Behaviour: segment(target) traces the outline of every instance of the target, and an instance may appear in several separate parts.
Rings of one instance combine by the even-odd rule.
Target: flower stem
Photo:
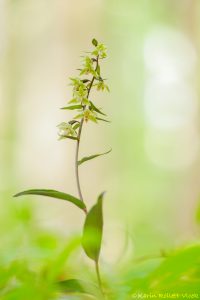
[[[84,118],[82,118],[80,124],[79,131],[78,129],[77,142],[76,146],[75,161],[75,170],[77,186],[79,197],[82,202],[84,202],[82,193],[81,188],[79,174],[79,167],[78,163],[79,155],[79,151],[81,135],[83,126]],[[95,78],[95,76],[93,76],[89,86],[88,89],[87,95],[87,99],[89,98],[90,92],[94,82]],[[96,71],[98,67],[98,63],[99,57],[97,56],[96,62],[96,66],[95,71]],[[87,209],[85,208],[84,210],[87,215]],[[86,108],[83,108],[83,112],[84,110]]]
[[[102,285],[101,276],[100,277],[99,263],[97,259],[95,262],[95,268],[98,282],[99,288],[101,292],[103,297],[105,297]]]
[[[75,158],[75,163],[76,177],[77,187],[80,199],[80,200],[84,202],[82,193],[81,188],[79,176],[79,167],[78,163],[79,155],[79,149],[81,136],[84,120],[84,116],[81,120],[79,129],[77,137],[76,151]],[[104,293],[103,291],[101,278],[99,268],[99,263],[97,259],[95,262],[95,267],[97,278],[98,283],[100,291],[103,297],[104,299],[105,297]],[[89,98],[90,92],[92,88],[95,78],[95,76],[93,76],[89,86],[88,88],[87,99]],[[95,72],[98,68],[99,62],[99,58],[97,55],[96,61],[96,65]],[[85,208],[84,210],[87,216],[87,209]],[[85,106],[83,109],[84,112],[85,108]]]

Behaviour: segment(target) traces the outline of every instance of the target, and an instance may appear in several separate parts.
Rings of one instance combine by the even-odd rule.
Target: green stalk
[[[105,298],[105,297],[102,284],[101,275],[100,277],[99,263],[97,259],[95,262],[95,267],[97,278],[98,283],[100,291],[101,291],[103,298]]]
[[[79,167],[78,163],[79,157],[79,152],[81,136],[84,120],[84,118],[82,118],[80,124],[79,130],[78,131],[76,148],[75,159],[75,168],[77,187],[80,200],[84,202],[82,193],[81,189],[79,173]],[[95,261],[95,267],[99,288],[103,296],[104,296],[104,292],[103,291],[101,278],[99,269],[99,265],[98,261]],[[95,76],[93,76],[88,89],[87,98],[88,99],[94,82],[95,80]],[[98,68],[99,62],[99,57],[97,57],[96,61],[96,65],[95,72]],[[87,209],[85,208],[84,210],[87,216]],[[84,112],[85,108],[85,106],[83,109]]]
[[[80,200],[84,202],[82,193],[81,189],[79,173],[79,164],[78,166],[79,154],[80,142],[82,130],[83,126],[84,118],[82,118],[80,124],[79,131],[78,129],[77,142],[76,146],[75,161],[75,170],[77,186],[79,196]],[[89,98],[90,92],[92,88],[95,78],[95,76],[94,75],[91,81],[88,89],[87,98]],[[98,66],[98,58],[97,56],[96,65],[95,71],[97,70]],[[84,209],[84,210],[87,215],[87,209]],[[83,112],[84,110],[86,108],[83,108]]]

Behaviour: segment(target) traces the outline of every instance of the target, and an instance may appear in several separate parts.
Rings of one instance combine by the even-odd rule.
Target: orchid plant
[[[26,195],[42,195],[68,201],[74,204],[85,213],[85,222],[83,227],[82,244],[84,250],[87,256],[94,261],[99,288],[103,297],[104,297],[104,293],[99,268],[99,258],[102,242],[103,222],[102,201],[103,203],[104,192],[99,195],[96,203],[89,211],[82,193],[79,176],[79,166],[90,160],[103,155],[108,154],[111,150],[101,153],[91,155],[79,159],[79,150],[83,125],[90,121],[95,123],[104,122],[109,122],[106,118],[106,114],[91,101],[90,98],[91,91],[94,89],[98,91],[109,91],[109,88],[101,74],[101,61],[107,57],[107,51],[106,46],[95,39],[91,40],[94,48],[91,52],[87,52],[87,55],[83,57],[83,62],[81,68],[79,69],[79,76],[74,78],[70,78],[70,84],[72,87],[72,99],[67,103],[69,104],[61,109],[65,110],[69,110],[77,112],[69,122],[61,122],[58,126],[58,132],[59,140],[70,139],[74,140],[76,143],[75,160],[75,171],[78,194],[78,197],[59,191],[46,189],[32,189],[26,190],[15,195],[14,197]]]

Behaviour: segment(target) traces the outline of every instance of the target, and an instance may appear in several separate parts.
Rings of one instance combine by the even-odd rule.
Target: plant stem
[[[76,153],[75,158],[75,162],[76,178],[78,191],[80,199],[80,200],[84,202],[81,189],[79,175],[79,169],[78,162],[79,154],[79,150],[81,135],[83,126],[84,118],[81,119],[81,120],[79,129],[77,137]],[[102,286],[102,283],[99,268],[99,264],[97,259],[95,262],[95,268],[97,276],[98,283],[100,291],[102,294],[103,298],[105,298]],[[94,82],[95,78],[95,76],[93,76],[89,86],[88,88],[87,99],[89,98],[90,92]],[[96,61],[96,65],[95,72],[98,68],[99,60],[99,58],[97,55]],[[87,209],[85,208],[84,210],[87,216]],[[83,109],[84,112],[85,108],[85,106]]]
[[[79,150],[80,140],[83,124],[83,120],[84,122],[83,118],[82,118],[79,129],[77,139],[76,151],[75,160],[75,164],[76,178],[78,191],[80,199],[80,200],[84,202],[81,190],[79,177],[78,160]],[[86,212],[87,214],[87,211]]]
[[[99,288],[104,298],[104,291],[103,290],[101,278],[99,268],[99,264],[97,259],[95,262],[95,268],[98,282]]]
[[[79,131],[78,129],[77,142],[76,146],[75,163],[75,170],[77,186],[79,197],[82,202],[84,202],[82,193],[80,184],[79,173],[78,159],[79,157],[79,150],[81,135],[83,126],[84,118],[82,118],[80,124]],[[94,82],[95,78],[95,76],[93,76],[88,89],[87,98],[89,98],[90,92]],[[96,71],[98,67],[98,63],[99,57],[97,57],[96,62],[96,66],[95,71]],[[84,210],[87,215],[87,209],[85,208]],[[83,112],[84,110],[86,108],[83,108]]]

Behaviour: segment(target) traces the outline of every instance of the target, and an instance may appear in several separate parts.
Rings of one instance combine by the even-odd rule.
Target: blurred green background
[[[123,256],[130,258],[150,254],[155,254],[198,239],[199,233],[196,216],[198,206],[200,173],[199,168],[199,78],[200,4],[198,0],[122,0],[87,0],[83,1],[53,0],[30,1],[18,0],[0,0],[0,171],[0,209],[1,255],[4,262],[12,261],[19,257],[28,257],[38,262],[37,249],[42,249],[41,260],[53,249],[57,251],[69,237],[80,232],[84,217],[77,209],[63,202],[52,199],[36,197],[26,197],[22,199],[13,199],[12,194],[28,188],[49,188],[61,190],[77,195],[74,172],[74,159],[75,143],[71,141],[57,141],[57,124],[70,118],[70,113],[59,110],[71,97],[68,77],[75,76],[80,63],[82,51],[90,50],[93,36],[108,46],[108,59],[104,63],[103,72],[108,81],[111,93],[107,94],[93,94],[92,98],[96,105],[104,108],[113,123],[100,125],[89,124],[84,127],[81,145],[81,156],[105,151],[111,147],[113,151],[109,155],[90,162],[81,168],[81,182],[85,199],[91,206],[102,189],[107,191],[104,209],[105,215],[105,231],[102,258],[103,263],[116,263],[126,248]]]

